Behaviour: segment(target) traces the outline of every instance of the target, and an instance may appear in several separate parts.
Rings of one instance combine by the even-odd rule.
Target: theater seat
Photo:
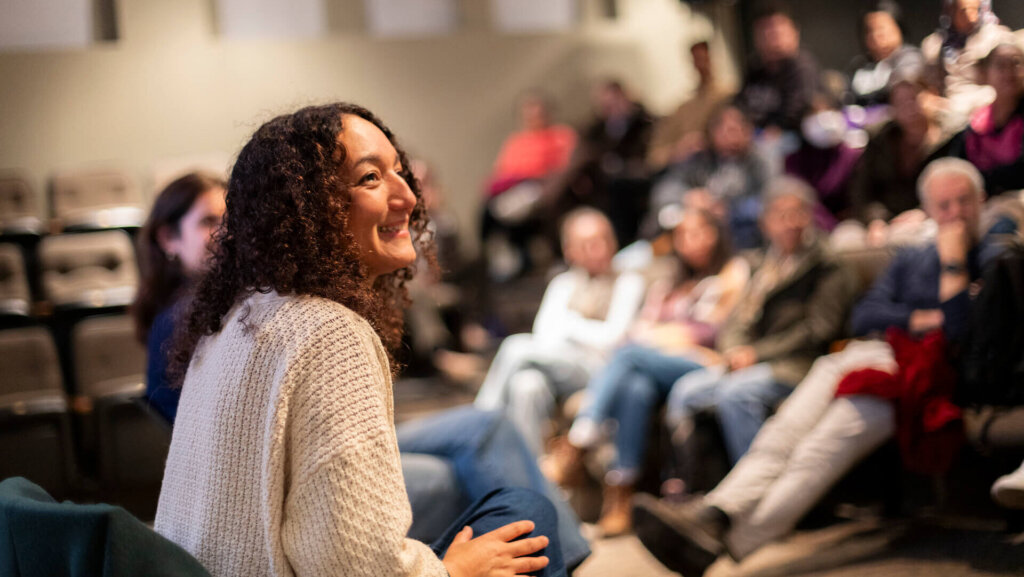
[[[20,250],[16,244],[0,244],[0,316],[28,316],[31,308],[31,300],[28,275]]]
[[[3,368],[0,372],[0,472],[0,478],[18,475],[28,477],[54,494],[62,496],[67,494],[74,475],[74,466],[70,419],[55,347],[49,332],[43,327],[34,326],[0,331],[0,357],[3,361]]]
[[[59,174],[52,180],[52,203],[53,215],[61,224],[64,230],[91,230],[113,228],[140,227],[145,219],[141,193],[134,180],[120,170],[89,170]]]
[[[44,226],[40,217],[38,200],[27,180],[18,174],[5,174],[0,177],[0,235],[39,235],[43,230]]]
[[[90,316],[77,323],[72,332],[72,346],[78,393],[94,399],[100,399],[114,396],[133,397],[141,395],[144,390],[144,379],[146,352],[143,346],[135,340],[132,319],[125,315]]]
[[[41,488],[23,478],[12,478],[0,482],[0,573],[6,577],[51,576],[67,575],[73,576],[122,577],[134,576],[161,577],[210,577],[198,561],[181,548],[152,530],[121,508],[105,504],[81,505],[68,502],[58,503]]]
[[[132,321],[127,315],[88,316],[74,325],[71,344],[76,386],[76,408],[80,409],[94,445],[98,465],[97,470],[104,498],[124,505],[137,515],[146,518],[154,512],[170,438],[167,430],[155,423],[137,403],[144,393],[146,351],[135,339]]]
[[[867,291],[878,277],[884,272],[892,259],[893,249],[882,247],[884,248],[867,248],[856,250],[843,251],[838,253],[839,260],[854,271],[861,284],[859,290],[863,292]]]
[[[95,308],[127,305],[132,301],[138,281],[138,274],[130,238],[122,231],[103,231],[89,233],[56,235],[44,238],[39,247],[42,282],[45,293],[56,308]]]

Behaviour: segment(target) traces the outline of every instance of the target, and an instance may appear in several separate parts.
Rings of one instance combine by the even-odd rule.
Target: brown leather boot
[[[566,488],[570,488],[582,486],[586,478],[586,472],[583,460],[584,451],[570,444],[564,436],[553,438],[549,444],[549,454],[543,457],[540,462],[540,468],[545,477],[555,485]]]
[[[632,515],[631,498],[633,494],[633,485],[611,485],[605,484],[603,492],[602,512],[597,524],[605,537],[614,537],[628,533],[632,528]]]

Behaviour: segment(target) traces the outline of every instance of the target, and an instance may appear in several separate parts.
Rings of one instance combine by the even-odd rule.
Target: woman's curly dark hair
[[[179,387],[200,338],[219,332],[224,318],[233,305],[256,291],[318,296],[343,304],[368,321],[384,343],[394,373],[398,368],[394,355],[401,342],[404,309],[410,304],[405,283],[414,276],[412,266],[376,278],[371,291],[366,288],[367,270],[359,261],[357,249],[348,227],[349,192],[340,173],[348,153],[338,139],[343,129],[343,115],[355,115],[375,124],[397,150],[404,177],[418,201],[408,221],[410,233],[419,253],[434,264],[432,235],[427,231],[428,217],[422,201],[418,182],[409,170],[408,157],[384,123],[367,109],[346,102],[307,107],[275,118],[261,126],[239,153],[228,184],[224,222],[215,236],[211,268],[199,283],[180,330],[175,333],[169,360],[169,381]]]

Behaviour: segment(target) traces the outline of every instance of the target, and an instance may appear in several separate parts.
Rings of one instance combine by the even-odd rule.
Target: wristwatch
[[[967,266],[961,261],[953,261],[951,262],[947,262],[941,263],[941,270],[943,273],[960,275],[967,273]]]

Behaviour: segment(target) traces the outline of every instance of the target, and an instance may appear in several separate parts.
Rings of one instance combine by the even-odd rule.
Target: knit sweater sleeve
[[[411,512],[404,486],[392,416],[390,381],[386,357],[372,329],[360,319],[351,317],[321,327],[292,364],[298,367],[287,409],[285,496],[281,520],[281,541],[288,561],[296,576],[317,575],[373,576],[446,576],[446,571],[440,560],[425,544],[405,537],[411,523]]]

